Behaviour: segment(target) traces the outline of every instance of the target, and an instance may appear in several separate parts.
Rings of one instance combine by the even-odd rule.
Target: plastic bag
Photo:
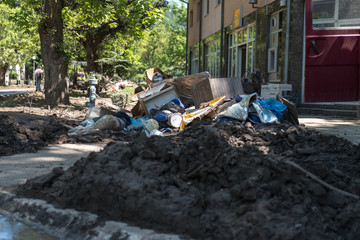
[[[273,113],[275,114],[279,121],[282,117],[283,113],[282,113],[287,107],[287,106],[278,101],[274,99],[266,99],[262,100],[258,100],[258,101],[261,105],[262,106],[269,110]]]
[[[220,117],[227,117],[239,120],[246,120],[248,117],[248,112],[250,101],[254,98],[256,99],[257,94],[256,93],[252,93],[254,94],[249,95],[239,102],[234,104],[218,115]]]
[[[253,102],[252,105],[256,111],[257,113],[257,115],[262,123],[269,123],[278,122],[278,118],[269,110],[264,107],[263,108],[259,102]]]
[[[144,123],[147,119],[148,118],[140,117],[138,118],[131,118],[131,123],[125,130],[127,131],[139,129],[142,129],[144,125]]]
[[[93,119],[87,119],[80,123],[81,126],[86,127],[92,127],[94,123],[95,123]]]
[[[104,130],[120,130],[124,129],[126,125],[124,121],[121,119],[111,115],[105,115],[97,121],[96,121],[92,127],[95,129]]]
[[[97,131],[90,126],[86,126],[86,127],[80,125],[80,126],[72,128],[73,129],[68,130],[68,131],[67,135],[70,136],[79,136],[84,135],[91,134],[96,132]]]
[[[87,112],[85,116],[85,119],[93,119],[91,118],[99,117],[100,115],[100,109],[99,109],[95,107],[90,107]]]

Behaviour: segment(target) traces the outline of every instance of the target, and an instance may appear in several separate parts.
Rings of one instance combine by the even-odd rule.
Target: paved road
[[[21,88],[17,89],[0,89],[0,95],[8,95],[19,94],[23,94],[27,92],[31,92],[35,91],[35,88]]]
[[[299,117],[299,122],[309,128],[314,129],[325,134],[330,134],[335,135],[339,137],[344,138],[355,144],[360,145],[360,119],[355,119],[351,120],[345,119],[334,118],[322,116],[305,115]]]

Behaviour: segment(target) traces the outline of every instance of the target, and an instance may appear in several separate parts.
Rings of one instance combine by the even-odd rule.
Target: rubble
[[[163,80],[138,95],[139,101],[139,116],[124,111],[110,112],[94,108],[88,111],[86,120],[73,128],[67,124],[60,124],[64,132],[69,131],[66,139],[74,141],[97,138],[110,137],[109,143],[102,152],[93,153],[77,162],[68,170],[56,169],[56,176],[54,173],[29,180],[14,191],[19,196],[43,199],[57,206],[95,213],[105,220],[123,221],[159,231],[180,234],[186,239],[309,239],[359,239],[360,190],[358,173],[360,169],[360,150],[346,140],[320,134],[299,125],[296,107],[287,99],[277,96],[277,100],[260,98],[257,93],[246,95],[241,92],[229,98],[225,95],[210,99],[217,94],[211,88],[213,82],[203,79],[204,74],[177,79]],[[200,99],[208,99],[194,106],[194,90],[202,84],[210,84],[211,94],[204,94]],[[165,89],[175,90],[176,95],[162,98]],[[157,102],[148,105],[147,97]]]
[[[360,236],[358,232],[360,204],[354,196],[360,196],[359,180],[358,173],[360,169],[360,153],[357,148],[345,140],[330,136],[325,136],[300,126],[289,124],[267,124],[246,122],[214,123],[202,121],[175,135],[160,137],[154,136],[149,140],[144,134],[129,142],[117,142],[110,144],[101,153],[92,153],[86,158],[79,161],[61,175],[42,183],[40,179],[50,179],[45,177],[30,180],[24,185],[18,187],[17,192],[20,196],[41,198],[58,206],[96,213],[105,219],[120,220],[162,231],[188,235],[195,239],[299,239],[356,239]],[[315,180],[294,166],[299,166],[329,185],[324,185]],[[341,190],[354,195],[350,197],[334,189]]]

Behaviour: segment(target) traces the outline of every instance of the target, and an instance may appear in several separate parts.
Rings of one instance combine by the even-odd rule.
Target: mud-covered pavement
[[[138,225],[163,231],[189,235],[194,238],[203,239],[358,239],[360,235],[359,227],[360,221],[358,217],[360,209],[359,200],[356,195],[360,195],[360,178],[358,178],[360,154],[358,147],[333,136],[325,136],[309,130],[303,127],[284,124],[276,125],[228,123],[216,124],[209,123],[193,126],[174,136],[146,138],[143,134],[133,141],[128,143],[119,141],[109,144],[101,153],[92,153],[88,157],[77,162],[67,171],[55,171],[45,176],[33,179],[17,189],[17,194],[22,196],[42,198],[58,206],[93,212],[107,219],[122,220]],[[288,162],[295,163],[317,177],[311,178]],[[329,185],[320,184],[316,179],[320,179]],[[352,193],[347,196],[340,190]]]

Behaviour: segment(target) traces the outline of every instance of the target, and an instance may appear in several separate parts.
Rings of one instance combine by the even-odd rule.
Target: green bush
[[[119,92],[112,92],[109,94],[113,104],[122,108],[125,108],[126,106],[129,102],[131,98],[130,99],[130,94],[126,92],[121,91]]]
[[[128,86],[118,92],[111,92],[110,91],[109,96],[111,99],[113,104],[120,107],[125,108],[130,101],[134,94],[134,87],[130,86]]]

